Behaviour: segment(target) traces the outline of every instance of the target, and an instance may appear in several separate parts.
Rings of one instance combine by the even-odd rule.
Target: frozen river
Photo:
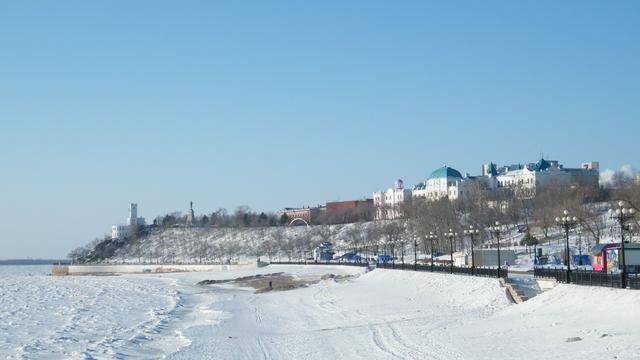
[[[279,266],[219,273],[182,273],[155,275],[48,277],[49,267],[0,267],[0,358],[51,359],[69,358],[88,359],[132,358],[209,359],[372,359],[499,359],[522,358],[545,359],[563,358],[598,359],[606,358],[637,359],[639,353],[640,291],[622,290],[562,285],[520,305],[511,304],[495,279],[387,270],[377,270],[364,274],[360,268],[323,266]],[[301,289],[256,294],[253,290],[225,285],[196,286],[199,280],[232,278],[260,273],[288,272],[299,278],[312,280],[329,273],[355,276],[343,282],[325,280]]]

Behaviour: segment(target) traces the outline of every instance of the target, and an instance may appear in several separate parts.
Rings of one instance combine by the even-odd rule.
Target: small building
[[[315,261],[328,261],[333,259],[335,253],[334,248],[332,243],[328,242],[324,242],[320,244],[313,250],[313,257]]]
[[[326,210],[323,217],[323,222],[333,224],[344,223],[352,223],[362,221],[369,221],[373,220],[374,212],[373,199],[362,199],[358,200],[327,202],[325,208]]]
[[[373,206],[373,199],[362,199],[358,200],[341,201],[327,202],[326,205],[326,209],[328,212],[335,211],[341,209],[355,209],[368,207]]]
[[[111,235],[112,239],[123,239],[129,236],[130,232],[130,226],[128,225],[119,225],[113,224],[115,225],[112,225]]]
[[[634,243],[625,243],[625,269],[627,273],[637,274],[640,273],[640,244]],[[608,273],[620,273],[622,269],[621,262],[620,263],[621,257],[620,244],[618,243],[614,246],[606,248],[606,268]]]
[[[614,247],[619,246],[619,244],[611,243],[606,244],[598,244],[593,247],[591,251],[591,263],[593,271],[606,271],[607,267],[607,262],[606,249]]]
[[[475,267],[494,267],[498,265],[498,249],[475,249],[474,252],[474,259],[473,263]],[[500,249],[500,258],[501,266],[509,265],[513,265],[516,259],[516,255],[514,250]],[[472,266],[471,255],[469,251],[464,258],[464,265],[468,266]]]
[[[467,265],[467,255],[463,252],[454,252],[453,254],[454,266],[470,266],[471,264],[470,259],[470,255],[468,261],[469,262]]]
[[[288,220],[290,222],[296,219],[300,219],[304,220],[308,224],[313,223],[317,218],[321,211],[325,211],[325,208],[321,206],[315,207],[289,208],[285,208],[278,211],[278,214],[280,217],[285,216]]]

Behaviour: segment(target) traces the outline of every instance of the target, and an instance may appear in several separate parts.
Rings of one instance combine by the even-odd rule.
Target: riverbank
[[[52,265],[51,274],[55,276],[80,275],[100,275],[131,274],[164,273],[183,272],[217,272],[244,269],[252,269],[266,265],[255,260],[232,264],[136,264],[72,264]]]

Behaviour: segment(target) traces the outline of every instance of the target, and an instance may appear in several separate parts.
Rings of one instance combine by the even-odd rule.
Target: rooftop
[[[463,178],[460,172],[452,168],[447,166],[444,166],[440,168],[433,171],[429,177],[429,179],[442,178]]]

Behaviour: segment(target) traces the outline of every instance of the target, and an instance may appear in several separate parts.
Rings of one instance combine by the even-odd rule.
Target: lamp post
[[[577,217],[573,217],[569,216],[569,212],[564,209],[562,217],[556,217],[555,220],[560,227],[564,229],[565,235],[565,243],[566,247],[565,250],[566,254],[565,258],[565,262],[567,266],[566,281],[568,283],[570,283],[570,274],[571,270],[570,263],[569,233],[569,230],[576,227],[578,223]]]
[[[496,236],[497,242],[497,263],[498,261],[497,277],[500,278],[501,268],[500,247],[500,242],[501,226],[500,224],[497,220],[494,225],[489,227],[490,232]]]
[[[581,232],[582,231],[578,230],[578,236],[579,254],[579,261],[578,265],[581,266],[583,265],[582,256],[582,239]]]
[[[414,271],[417,271],[417,235],[415,234],[413,234],[414,248]]]
[[[450,259],[451,263],[450,268],[450,272],[453,273],[454,262],[453,257],[453,241],[457,233],[453,232],[452,228],[448,230],[450,231],[444,235],[449,238],[450,242]]]
[[[471,270],[472,276],[474,273],[475,264],[474,253],[474,240],[475,236],[479,234],[481,232],[477,229],[474,229],[474,225],[469,225],[469,228],[464,230],[463,232],[465,236],[469,236],[471,244]]]
[[[629,207],[625,207],[625,202],[620,200],[617,204],[617,207],[609,209],[609,213],[610,217],[618,222],[620,227],[621,235],[619,261],[621,268],[621,287],[626,289],[626,275],[625,252],[625,246],[624,233],[626,226],[627,221],[633,218],[636,212],[634,208]]]
[[[431,272],[435,271],[434,270],[434,242],[436,238],[437,240],[437,235],[436,235],[432,232],[429,233],[428,237],[430,241],[431,249]]]

